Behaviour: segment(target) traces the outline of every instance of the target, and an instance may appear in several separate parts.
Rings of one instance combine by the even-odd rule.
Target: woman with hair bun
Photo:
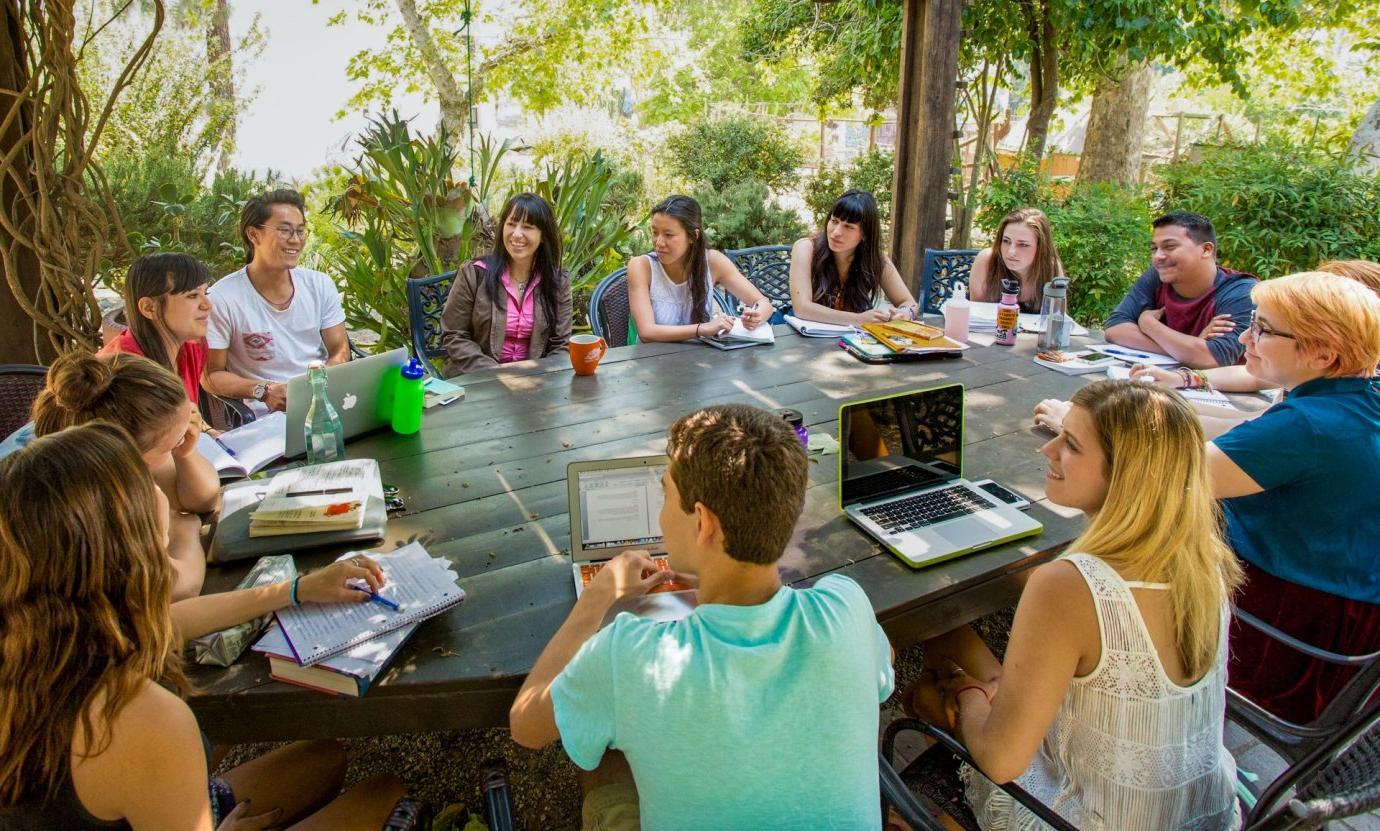
[[[274,750],[212,779],[194,715],[179,695],[187,689],[180,667],[180,644],[169,605],[174,577],[163,550],[168,531],[166,498],[155,484],[127,431],[101,420],[38,438],[27,448],[0,462],[0,749],[0,829],[245,831],[303,822],[292,827],[375,831],[384,827],[404,790],[395,776],[376,776],[339,795],[347,764],[341,746],[331,741],[300,742]]]
[[[124,427],[134,436],[143,460],[167,499],[171,510],[169,550],[177,577],[173,592],[175,600],[198,595],[206,566],[200,539],[202,521],[198,515],[215,511],[219,503],[220,482],[214,467],[194,449],[201,424],[181,382],[173,373],[148,359],[121,352],[103,357],[73,353],[59,357],[49,369],[46,386],[35,402],[33,411],[36,434],[42,436],[97,419],[110,421]]]

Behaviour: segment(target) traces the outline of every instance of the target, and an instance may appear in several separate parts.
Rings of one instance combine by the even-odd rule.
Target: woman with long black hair
[[[813,238],[802,238],[794,244],[791,254],[790,279],[793,314],[802,319],[835,324],[858,324],[884,321],[899,317],[914,318],[918,306],[894,265],[882,250],[880,223],[876,202],[869,192],[849,189],[835,201],[824,229]]]
[[[695,200],[687,196],[673,195],[652,208],[651,224],[653,251],[630,260],[627,270],[629,304],[638,339],[645,341],[682,341],[701,336],[713,336],[732,328],[734,318],[713,312],[712,290],[721,285],[742,304],[741,320],[749,330],[770,319],[774,310],[769,300],[744,277],[724,253],[709,248],[705,238],[701,208]]]
[[[550,206],[541,196],[523,192],[508,199],[499,217],[500,243],[485,257],[466,264],[457,271],[442,314],[442,344],[449,358],[448,377],[508,363],[541,357],[567,349],[572,325],[572,293],[568,275],[561,265],[561,235]]]

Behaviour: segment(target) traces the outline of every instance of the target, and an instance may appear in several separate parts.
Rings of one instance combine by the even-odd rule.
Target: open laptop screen
[[[960,477],[962,466],[963,432],[963,387],[955,384],[928,390],[906,393],[871,401],[845,405],[840,413],[841,455],[841,493],[844,504],[922,488]]]
[[[665,469],[664,464],[647,466],[577,471],[577,480],[582,548],[587,551],[656,544],[661,542],[659,515],[663,500],[661,477]]]

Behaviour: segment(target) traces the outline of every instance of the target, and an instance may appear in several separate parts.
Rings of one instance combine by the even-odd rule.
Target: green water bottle
[[[304,426],[308,464],[319,464],[345,459],[343,424],[327,393],[327,378],[323,362],[318,360],[309,363],[309,378],[312,390],[312,399],[307,411]]]
[[[415,434],[420,428],[424,404],[424,383],[425,371],[421,363],[415,357],[409,359],[408,363],[400,368],[400,375],[395,387],[391,423],[393,431],[399,434]]]

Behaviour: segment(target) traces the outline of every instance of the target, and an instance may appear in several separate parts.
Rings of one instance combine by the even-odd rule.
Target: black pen
[[[301,491],[291,491],[286,494],[287,497],[344,494],[353,492],[353,487],[338,487],[324,489]]]

